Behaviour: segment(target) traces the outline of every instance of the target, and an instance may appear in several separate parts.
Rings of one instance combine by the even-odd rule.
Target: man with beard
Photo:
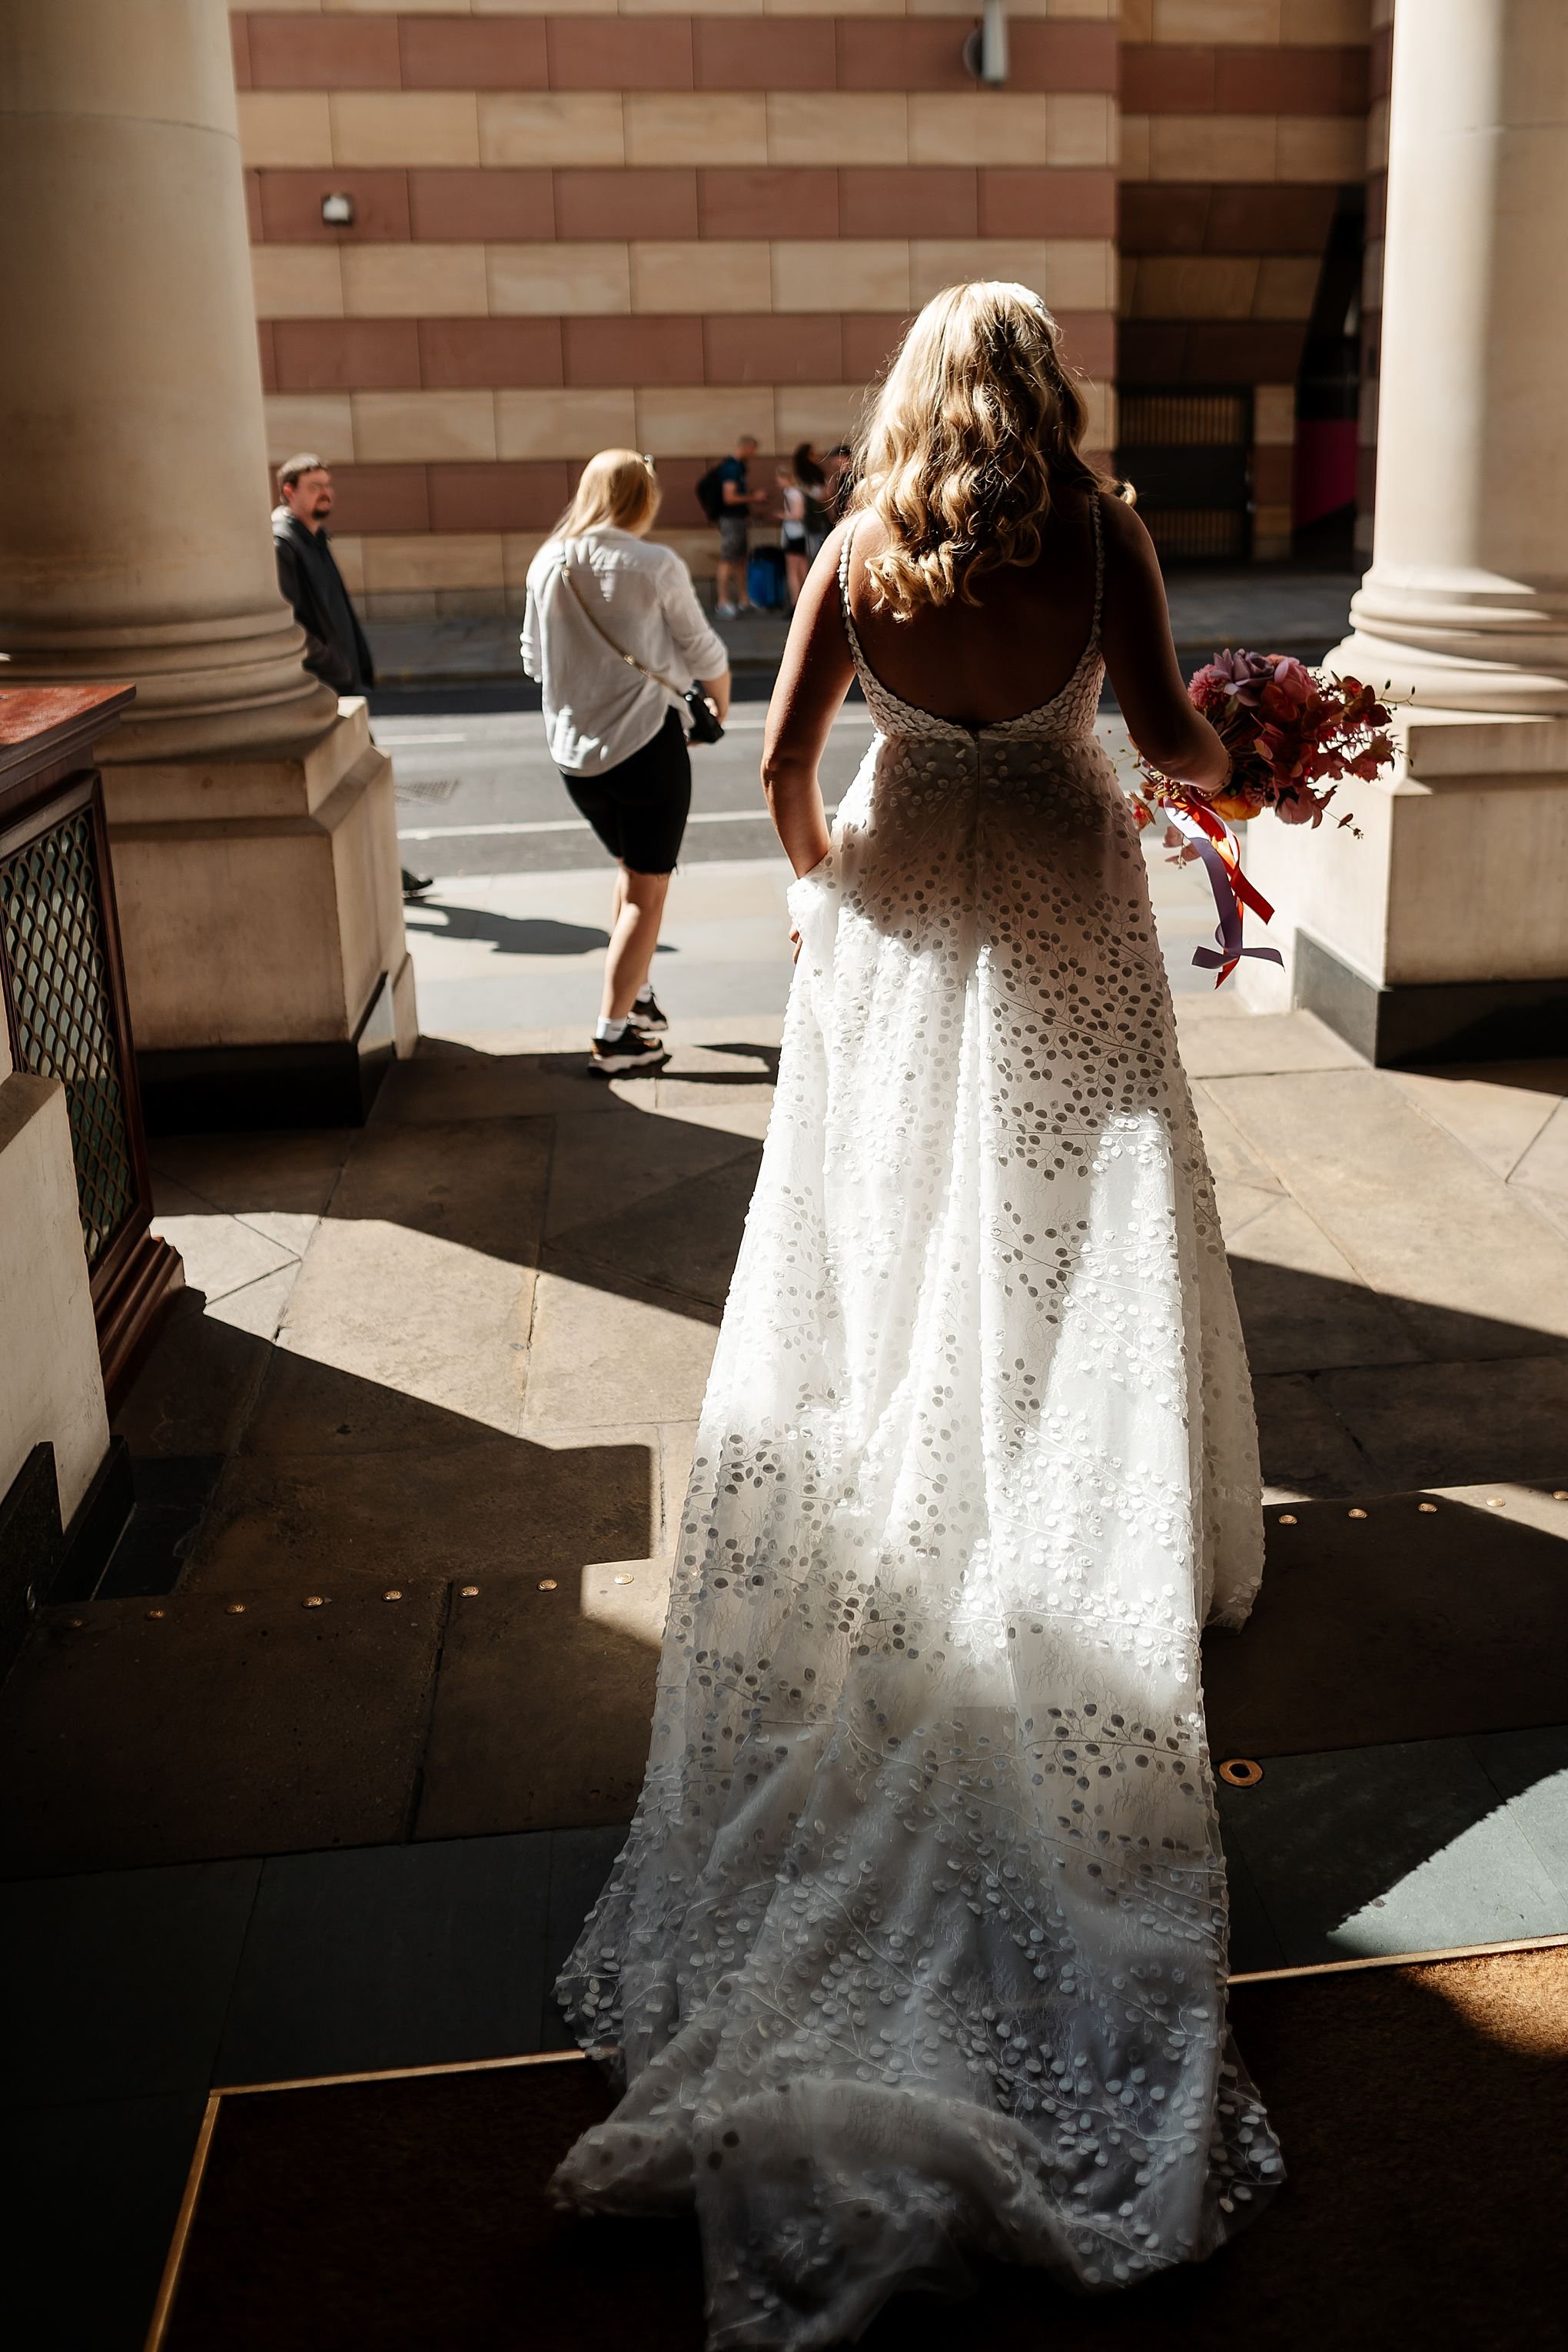
[[[326,522],[334,504],[331,471],[318,456],[302,452],[285,462],[276,476],[279,503],[271,516],[279,587],[307,638],[303,665],[341,695],[363,694],[375,683],[371,650],[332,554]],[[405,901],[417,898],[431,887],[431,880],[401,869]]]

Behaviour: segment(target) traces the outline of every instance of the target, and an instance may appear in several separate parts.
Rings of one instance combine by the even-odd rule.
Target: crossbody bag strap
[[[619,646],[592,610],[575,582],[566,562],[563,559],[559,567],[561,577],[592,626],[610,649],[626,665],[683,700],[688,689],[679,687],[658,672],[652,669]]]

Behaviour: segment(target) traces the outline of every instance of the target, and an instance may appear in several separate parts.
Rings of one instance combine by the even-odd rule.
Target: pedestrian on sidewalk
[[[793,466],[780,464],[776,473],[780,499],[780,530],[788,605],[792,612],[805,583],[808,568],[807,547],[807,499],[805,489]]]
[[[750,488],[748,463],[757,451],[755,437],[742,434],[716,470],[719,507],[720,555],[716,581],[716,613],[721,617],[733,617],[753,609],[749,596],[748,573],[750,520],[753,508],[766,499],[765,490]]]
[[[341,695],[366,695],[374,683],[374,667],[369,646],[331,551],[326,522],[335,497],[330,469],[317,454],[300,453],[289,458],[277,470],[276,484],[279,502],[271,517],[279,590],[306,636],[303,666]],[[418,900],[431,887],[431,877],[420,877],[403,868],[401,876],[405,902]]]
[[[679,856],[690,800],[690,762],[681,715],[684,689],[670,676],[698,684],[717,719],[725,717],[730,698],[729,656],[698,601],[687,566],[674,550],[646,541],[661,499],[652,458],[624,449],[608,449],[589,460],[571,504],[530,567],[521,646],[523,667],[540,683],[550,750],[574,802],[617,863],[601,1009],[590,1055],[591,1067],[605,1075],[658,1065],[668,1057],[660,1034],[668,1027],[649,980],[671,875]]]

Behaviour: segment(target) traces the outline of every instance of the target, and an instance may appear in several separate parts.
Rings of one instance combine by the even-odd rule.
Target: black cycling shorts
[[[661,875],[672,872],[678,861],[691,798],[690,760],[680,714],[670,709],[660,730],[649,742],[618,764],[592,775],[562,772],[570,796],[609,852],[635,874]]]

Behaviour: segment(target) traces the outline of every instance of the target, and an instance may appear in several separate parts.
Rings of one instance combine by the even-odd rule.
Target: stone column
[[[1394,22],[1373,559],[1331,667],[1384,688],[1398,715],[1399,761],[1382,784],[1342,789],[1366,837],[1324,830],[1309,842],[1263,821],[1249,828],[1248,867],[1279,908],[1276,933],[1295,933],[1293,992],[1379,1060],[1547,1052],[1568,1020],[1568,13],[1558,0],[1400,0]],[[1279,988],[1254,966],[1245,990],[1251,1003],[1279,1002]]]
[[[209,1109],[241,1118],[264,1068],[286,1076],[292,1049],[304,1048],[318,1080],[334,1059],[345,1085],[360,1069],[353,1042],[364,1025],[412,1043],[413,1003],[402,925],[389,763],[371,746],[363,702],[344,703],[301,667],[301,635],[278,593],[270,538],[260,382],[226,10],[220,0],[10,0],[0,17],[0,639],[8,683],[132,679],[138,694],[105,767],[132,1010],[153,1116],[169,1085],[194,1079]]]

